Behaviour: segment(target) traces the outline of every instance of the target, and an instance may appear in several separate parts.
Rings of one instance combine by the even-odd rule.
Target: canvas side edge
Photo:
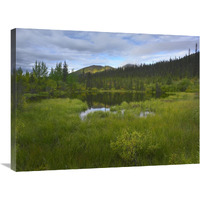
[[[11,32],[11,169],[15,171],[16,171],[16,29],[12,29]]]

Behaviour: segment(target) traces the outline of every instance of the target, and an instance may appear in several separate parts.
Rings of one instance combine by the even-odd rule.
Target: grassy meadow
[[[50,30],[29,30],[17,29],[12,31],[12,48],[17,50],[11,52],[11,169],[18,171],[48,170],[65,169],[120,167],[199,163],[199,36],[178,36],[150,35],[122,33],[108,33],[65,31],[58,34]]]
[[[111,112],[104,112],[100,111],[88,114],[82,121],[79,114],[88,108],[87,103],[77,99],[61,98],[63,99],[45,99],[38,102],[27,103],[22,110],[17,110],[16,127],[16,171],[40,170],[69,169],[107,167],[137,166],[156,165],[180,164],[191,163],[199,163],[199,98],[197,94],[191,93],[178,92],[163,99],[154,99],[138,102],[124,102],[119,105],[110,107]],[[141,117],[141,113],[148,112],[148,115]]]

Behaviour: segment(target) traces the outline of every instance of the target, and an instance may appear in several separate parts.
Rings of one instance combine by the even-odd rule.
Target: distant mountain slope
[[[84,73],[88,73],[89,72],[93,74],[99,72],[101,72],[106,70],[115,69],[113,67],[109,66],[94,65],[92,65],[81,69],[74,72],[74,74],[77,74],[78,75],[83,73],[84,70]]]

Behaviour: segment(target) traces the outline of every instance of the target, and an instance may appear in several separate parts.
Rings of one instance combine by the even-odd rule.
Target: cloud
[[[117,33],[90,32],[78,31],[64,31],[48,30],[26,29],[17,29],[16,51],[17,63],[17,67],[21,66],[25,70],[31,70],[33,64],[36,60],[45,62],[48,67],[55,67],[56,63],[62,61],[66,60],[70,69],[74,68],[76,70],[93,64],[110,65],[117,67],[129,62],[134,63],[139,63],[152,62],[161,59],[168,59],[175,56],[183,56],[187,53],[189,48],[191,49],[191,53],[194,51],[196,42],[197,44],[199,37],[189,36],[179,36],[157,35],[139,34]]]

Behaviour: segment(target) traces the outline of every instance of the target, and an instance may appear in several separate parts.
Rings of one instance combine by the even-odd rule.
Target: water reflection
[[[90,113],[98,111],[104,111],[102,112],[110,111],[110,108],[107,108],[103,107],[101,108],[90,108],[87,110],[80,113],[80,117],[82,120]]]
[[[107,112],[111,112],[110,109],[110,108],[103,107],[101,108],[90,108],[85,111],[81,112],[80,115],[81,120],[84,120],[89,113],[92,113],[98,111]],[[143,111],[141,112],[140,113],[138,117],[143,118],[143,117],[146,118],[148,114],[149,115],[153,115],[156,113],[147,111]],[[123,115],[124,115],[125,110],[123,108],[121,111],[122,116]],[[112,111],[112,113],[116,113],[114,114],[118,113],[116,111]]]
[[[152,98],[161,98],[169,96],[170,95],[164,94],[154,94],[138,92],[139,93],[131,92],[73,92],[69,93],[66,93],[60,96],[57,97],[62,98],[80,99],[84,102],[86,102],[89,108],[100,108],[105,107],[103,108],[108,108],[111,106],[119,105],[124,101],[128,102],[127,103],[131,102],[135,102],[148,100]],[[45,95],[36,94],[38,95],[33,95],[30,97],[25,96],[27,97],[27,102],[35,101],[39,101],[43,99],[49,98],[53,98],[52,97],[48,95],[44,96]]]
[[[100,108],[104,107],[105,108],[109,108],[110,106],[119,105],[124,101],[129,102],[127,103],[135,101],[136,102],[140,101],[144,101],[153,98],[157,98],[157,97],[151,94],[143,93],[124,92],[108,92],[94,93],[86,92],[84,93],[74,93],[70,95],[70,98],[77,98],[85,102],[87,102],[89,108]],[[159,99],[161,97],[160,95]]]
[[[140,112],[139,118],[140,117],[147,117],[147,115],[154,115],[154,113],[153,112],[145,111],[144,112]]]

